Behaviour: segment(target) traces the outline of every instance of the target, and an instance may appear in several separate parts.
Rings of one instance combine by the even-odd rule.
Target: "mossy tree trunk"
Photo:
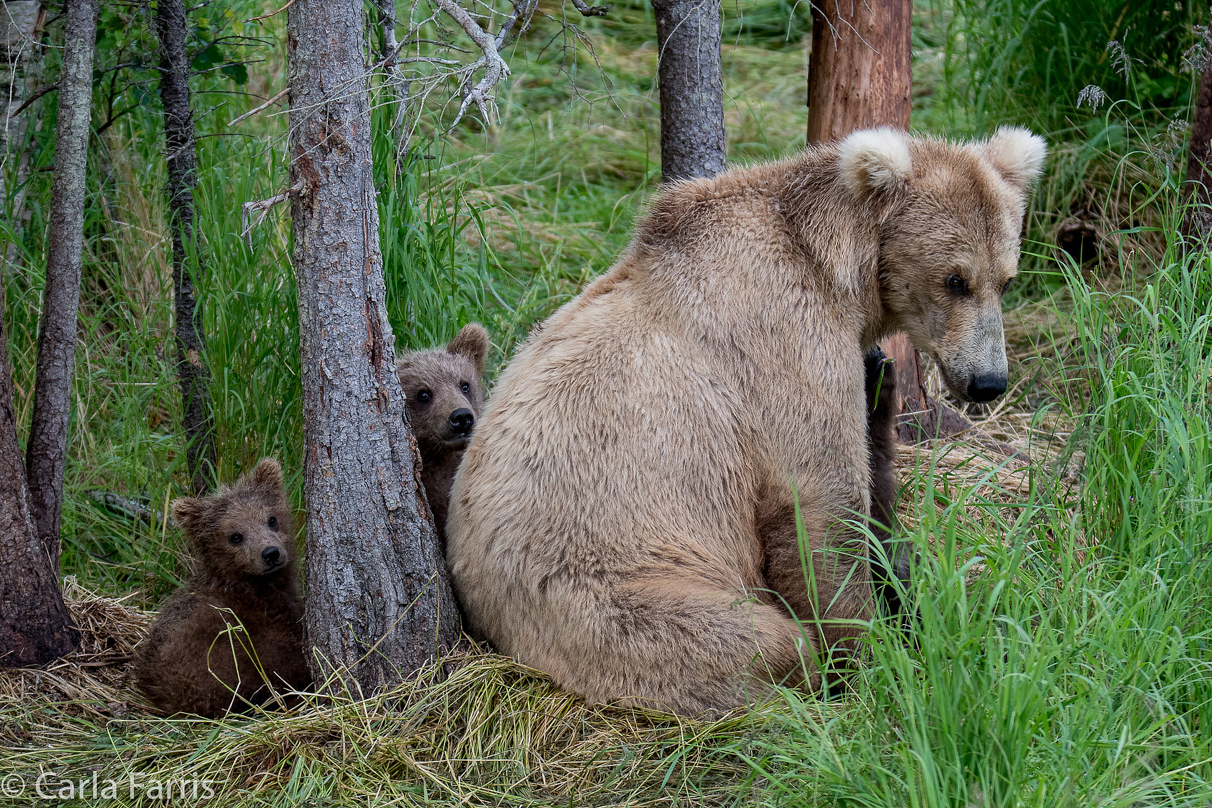
[[[291,166],[294,265],[298,286],[304,431],[307,556],[305,623],[313,673],[320,682],[336,668],[348,670],[364,694],[405,679],[458,637],[459,618],[419,476],[420,455],[405,419],[405,400],[395,372],[394,338],[385,307],[385,289],[371,158],[371,126],[363,49],[363,4],[358,0],[294,0],[288,11],[287,34],[291,97],[289,147]]]
[[[27,487],[17,432],[12,381],[4,319],[0,316],[0,560],[0,659],[0,668],[43,664],[64,655],[76,647],[78,639],[58,585],[57,568],[36,533],[27,498]],[[3,286],[0,286],[0,304],[3,300]]]
[[[840,140],[853,131],[882,125],[908,131],[912,103],[911,46],[912,0],[842,0],[812,5],[812,49],[809,63],[807,140],[809,144]],[[918,356],[907,336],[899,333],[884,341],[884,352],[894,360],[899,412],[898,435],[904,443],[961,431],[969,425],[961,416],[927,397]]]
[[[58,572],[61,514],[80,293],[87,155],[91,116],[92,78],[97,11],[97,0],[76,0],[67,4],[62,73],[59,80],[59,99],[55,145],[55,162],[48,228],[46,282],[42,303],[33,414],[27,452],[29,504],[36,532]]]
[[[723,93],[721,51],[720,0],[652,0],[656,19],[658,48],[658,74],[660,101],[662,181],[667,182],[683,179],[714,176],[726,168],[726,138],[723,113]]]
[[[186,50],[186,9],[183,0],[159,0],[155,14],[155,26],[160,48],[160,92],[164,113],[167,173],[166,191],[172,235],[172,252],[178,378],[182,394],[183,420],[192,485],[196,494],[205,493],[213,479],[216,455],[208,371],[204,356],[203,312],[195,293],[195,282],[201,282],[205,268],[197,251],[195,237],[196,217],[193,193],[196,186],[196,150],[189,81],[190,60]]]
[[[26,455],[27,467],[22,466],[5,324],[0,316],[0,561],[0,668],[44,664],[73,650],[79,640],[58,585],[59,535],[78,308],[82,251],[86,161],[90,119],[93,57],[96,31],[97,0],[80,0],[67,4],[62,73],[60,77],[55,162],[48,234],[46,285],[43,297],[31,432]]]

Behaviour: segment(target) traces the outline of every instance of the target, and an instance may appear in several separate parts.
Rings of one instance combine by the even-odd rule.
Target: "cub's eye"
[[[230,543],[234,545],[238,545],[242,543],[244,539],[243,535],[239,533],[233,533],[230,537]]]
[[[957,295],[968,295],[968,281],[961,276],[956,274],[948,277],[946,283],[947,290]]]
[[[417,401],[420,403],[429,403],[432,399],[432,392],[426,389],[423,389],[417,393]]]
[[[1013,283],[1013,278],[1009,278],[1005,283],[1002,288],[1001,293],[1004,296],[1011,287]]]
[[[267,521],[267,524],[269,528],[276,531],[278,527],[278,521],[276,516],[270,516]]]
[[[461,391],[465,394],[469,394],[471,388],[469,382],[461,382]]]

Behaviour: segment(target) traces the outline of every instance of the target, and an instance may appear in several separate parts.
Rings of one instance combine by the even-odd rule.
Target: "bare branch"
[[[511,74],[509,67],[499,54],[496,40],[477,23],[469,11],[453,0],[434,0],[434,5],[444,12],[457,23],[482,52],[481,56],[462,71],[463,75],[461,87],[463,99],[458,112],[450,128],[455,128],[471,104],[475,103],[488,123],[500,117],[491,93],[500,80]],[[483,67],[485,76],[476,84],[471,87],[471,78]]]
[[[305,186],[300,179],[295,185],[280,193],[268,199],[243,203],[241,208],[242,228],[241,237],[247,239],[248,247],[252,249],[251,238],[251,231],[262,223],[271,209],[278,204],[286,201],[303,190]],[[250,222],[252,212],[261,212],[256,222]]]
[[[259,16],[247,19],[243,22],[247,23],[245,24],[269,18],[274,16],[288,9],[292,5],[295,0],[290,0],[284,5],[275,11]]]
[[[264,110],[284,97],[290,90],[289,86],[284,88],[262,104],[232,120],[228,126],[233,126]]]
[[[597,16],[602,16],[608,13],[612,7],[611,5],[599,6],[590,6],[582,0],[572,0],[572,4],[581,15],[586,17]]]

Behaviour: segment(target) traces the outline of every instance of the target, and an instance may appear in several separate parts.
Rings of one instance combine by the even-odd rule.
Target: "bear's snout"
[[[275,545],[264,549],[260,555],[267,566],[272,567],[278,564],[281,559],[281,551]]]
[[[1007,385],[1007,376],[998,374],[973,374],[969,379],[967,390],[967,397],[975,402],[982,403],[994,400],[1005,392]]]
[[[473,413],[470,409],[464,408],[460,408],[452,412],[449,418],[449,422],[452,429],[457,433],[462,435],[466,435],[470,433],[474,425],[475,418]]]

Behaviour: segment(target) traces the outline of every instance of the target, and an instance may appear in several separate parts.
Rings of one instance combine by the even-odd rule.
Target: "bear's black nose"
[[[271,566],[279,562],[281,554],[279,548],[271,546],[263,550],[262,555],[263,561],[267,564]]]
[[[971,376],[967,390],[968,397],[975,402],[986,402],[994,400],[1005,392],[1007,381],[1006,376],[989,374]]]
[[[450,416],[449,421],[451,426],[454,431],[460,434],[468,434],[472,429],[475,420],[473,412],[466,408],[461,408],[454,411]]]

